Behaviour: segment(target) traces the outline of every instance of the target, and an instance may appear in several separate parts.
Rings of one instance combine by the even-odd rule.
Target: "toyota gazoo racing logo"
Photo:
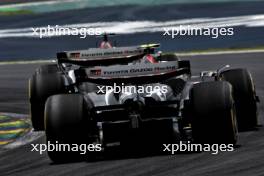
[[[80,53],[78,52],[76,53],[70,53],[70,57],[73,58],[77,58],[75,59],[80,58]]]
[[[93,76],[100,76],[101,74],[101,69],[93,69],[95,70],[90,70],[90,75]]]

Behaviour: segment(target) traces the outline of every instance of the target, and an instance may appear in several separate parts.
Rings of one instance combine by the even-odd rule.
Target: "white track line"
[[[205,52],[207,51],[195,52],[176,52],[175,54],[178,56],[184,57],[185,56],[200,56],[207,55],[205,56],[212,55],[217,55],[234,54],[248,54],[259,53],[263,53],[264,51],[264,49],[253,49],[251,50],[245,50],[227,51],[211,51]],[[56,62],[56,59],[51,59],[53,60],[39,60],[31,61],[33,60],[25,61],[6,61],[0,62],[0,66],[6,65],[10,65],[27,64],[36,64],[49,63]]]
[[[164,28],[170,29],[183,30],[188,26],[198,28],[215,28],[226,27],[224,28],[241,26],[248,27],[264,27],[264,14],[255,14],[253,15],[235,16],[231,17],[211,18],[207,17],[203,18],[196,18],[176,20],[162,21],[117,21],[107,22],[85,23],[67,24],[59,26],[61,28],[65,28],[70,29],[71,33],[76,32],[76,28],[82,28],[99,29],[108,33],[127,34],[140,33],[144,33],[161,32],[160,36],[165,32]],[[41,37],[38,35],[33,35],[33,31],[32,27],[36,29],[40,27],[43,32],[49,25],[45,26],[31,26],[24,28],[0,29],[0,38],[25,37]],[[55,33],[46,37],[58,37]],[[163,36],[167,38],[171,38],[171,36]],[[234,35],[236,35],[236,31],[234,31]],[[51,27],[55,28],[55,26],[49,26]],[[184,28],[179,28],[181,26]]]
[[[264,49],[254,49],[250,50],[237,50],[231,51],[233,50],[227,51],[211,51],[205,52],[207,51],[195,52],[182,52],[176,53],[176,55],[181,56],[193,56],[210,55],[217,55],[234,54],[246,54],[259,53],[263,53],[264,51]]]
[[[22,64],[37,64],[46,63],[50,63],[55,62],[54,58],[53,60],[30,60],[26,61],[28,60],[22,61],[6,61],[0,62],[0,66],[3,65],[12,65],[17,64],[15,65]]]

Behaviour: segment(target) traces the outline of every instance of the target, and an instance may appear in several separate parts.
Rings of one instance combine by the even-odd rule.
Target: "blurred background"
[[[56,52],[66,50],[85,49],[91,47],[95,47],[99,39],[94,36],[89,36],[83,39],[78,36],[54,36],[41,39],[32,35],[32,27],[36,28],[59,25],[63,27],[85,27],[87,28],[96,27],[119,34],[111,39],[115,42],[117,46],[141,44],[151,42],[156,42],[161,43],[161,50],[172,52],[208,51],[222,50],[253,49],[262,49],[264,45],[263,37],[264,17],[264,1],[228,0],[140,0],[42,0],[1,0],[0,5],[0,60],[22,60],[51,59],[56,57]],[[177,36],[173,39],[169,36],[163,36],[163,27],[177,27],[180,25],[194,25],[224,27],[230,27],[234,28],[234,36],[219,36],[216,40],[209,36]]]

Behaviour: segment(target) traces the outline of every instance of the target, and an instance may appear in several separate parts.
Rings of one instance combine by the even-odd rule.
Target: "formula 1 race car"
[[[257,103],[258,99],[256,95],[255,86],[250,73],[245,69],[227,69],[227,67],[214,71],[204,71],[198,76],[191,76],[189,60],[181,60],[174,54],[156,53],[152,51],[158,44],[137,46],[109,48],[93,48],[86,50],[61,52],[57,54],[57,63],[45,65],[38,68],[30,80],[30,97],[32,126],[36,131],[45,129],[47,141],[52,143],[71,144],[100,144],[103,152],[112,147],[120,146],[125,148],[139,143],[140,147],[145,146],[158,149],[165,143],[170,143],[184,140],[202,144],[206,143],[229,144],[236,144],[238,131],[254,129],[257,125]],[[48,151],[49,156],[53,162],[63,162],[70,159],[80,157],[79,152]]]

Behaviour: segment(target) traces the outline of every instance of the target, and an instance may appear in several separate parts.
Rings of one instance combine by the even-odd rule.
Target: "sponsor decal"
[[[148,75],[159,74],[168,73],[174,71],[178,69],[178,62],[176,61],[174,62],[161,63],[151,64],[138,64],[126,66],[115,66],[103,67],[99,67],[91,69],[86,69],[86,72],[88,76],[92,76],[97,77],[101,76],[104,77],[113,77],[118,76],[116,77],[125,76],[133,76]],[[100,70],[100,72],[98,71],[95,70]]]
[[[80,58],[80,53],[70,53],[70,57],[73,58]]]
[[[119,75],[133,73],[156,73],[167,72],[175,70],[177,68],[174,66],[168,66],[162,67],[156,66],[158,67],[154,67],[138,68],[133,68],[125,70],[108,71],[103,71],[103,75]]]
[[[100,76],[101,74],[101,69],[97,69],[95,70],[90,70],[90,75],[95,76]]]
[[[130,50],[123,50],[125,51],[119,50],[113,50],[115,49],[111,50],[111,48],[109,51],[105,51],[103,50],[105,49],[101,49],[104,51],[101,52],[89,52],[89,51],[81,53],[81,57],[101,57],[122,56],[126,57],[130,54],[133,55],[142,54],[144,51],[142,49]],[[79,54],[80,56],[80,53]]]

